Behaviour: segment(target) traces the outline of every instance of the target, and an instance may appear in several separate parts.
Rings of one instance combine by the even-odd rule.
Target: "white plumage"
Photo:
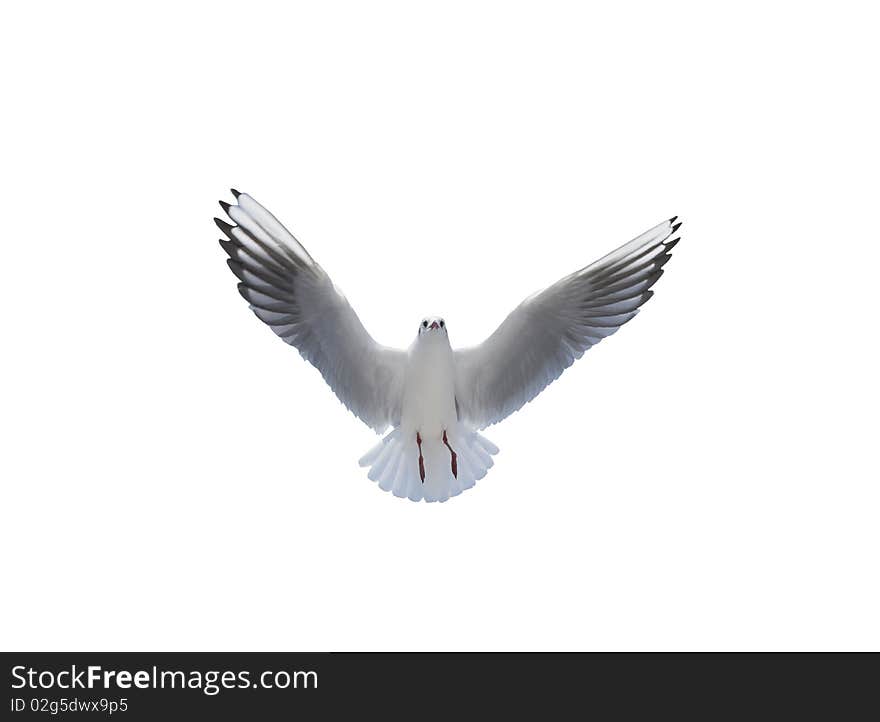
[[[384,490],[412,500],[443,501],[474,485],[491,467],[498,448],[478,431],[505,418],[536,396],[583,353],[636,315],[640,306],[649,299],[677,238],[669,240],[681,224],[672,217],[606,256],[523,301],[485,342],[475,347],[452,351],[443,318],[423,318],[409,350],[390,349],[375,342],[331,279],[287,229],[251,197],[233,190],[237,204],[220,203],[235,225],[214,219],[228,239],[221,240],[229,265],[240,281],[239,290],[257,316],[319,370],[344,405],[378,433],[394,428],[359,461],[369,468],[368,476]]]

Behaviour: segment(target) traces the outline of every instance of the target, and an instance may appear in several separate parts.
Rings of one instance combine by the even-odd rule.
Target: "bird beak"
[[[435,321],[436,322],[432,322],[430,326],[430,329],[435,330],[439,328],[439,324]]]

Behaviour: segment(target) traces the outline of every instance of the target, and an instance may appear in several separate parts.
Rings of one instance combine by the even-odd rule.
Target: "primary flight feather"
[[[378,433],[394,428],[359,461],[370,469],[367,475],[383,489],[413,500],[444,501],[471,487],[488,472],[499,449],[478,431],[505,418],[539,394],[584,352],[634,317],[649,297],[678,238],[672,238],[681,224],[671,217],[606,256],[524,300],[480,346],[452,350],[444,318],[425,317],[409,350],[392,349],[376,342],[324,270],[281,223],[250,196],[234,190],[235,204],[220,203],[233,224],[214,219],[227,238],[219,241],[229,257],[228,264],[239,280],[238,289],[256,315],[316,368],[345,406]]]

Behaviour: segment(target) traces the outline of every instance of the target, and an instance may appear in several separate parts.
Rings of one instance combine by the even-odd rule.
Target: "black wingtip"
[[[682,224],[680,221],[679,223],[675,223],[672,227],[670,234],[674,234],[681,226]]]
[[[241,282],[245,281],[243,268],[242,268],[241,264],[229,257],[226,262],[228,266],[235,275]]]
[[[233,195],[236,199],[237,200],[241,194],[239,191],[234,188],[229,189]]]
[[[672,217],[667,221],[670,223],[675,223],[676,219],[677,221],[678,216],[677,215]]]
[[[673,248],[677,245],[680,240],[680,238],[676,238],[671,241],[667,243],[664,244],[665,248],[665,252],[667,253]]]
[[[227,223],[220,219],[215,217],[214,222],[223,233],[230,237],[232,232],[233,226]]]
[[[231,204],[228,203],[224,201],[220,200],[219,204],[224,211],[228,214],[231,207]]]

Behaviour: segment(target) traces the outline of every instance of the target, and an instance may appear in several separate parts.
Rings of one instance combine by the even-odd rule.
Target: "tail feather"
[[[392,491],[394,483],[403,461],[400,455],[395,455],[388,463],[385,468],[385,472],[377,479],[379,486],[385,491]]]
[[[461,426],[448,432],[448,448],[441,438],[423,438],[421,447],[426,477],[422,480],[419,468],[419,448],[414,434],[403,434],[398,427],[393,430],[360,459],[360,465],[370,467],[367,477],[376,482],[382,490],[392,492],[395,496],[416,501],[445,501],[474,486],[477,480],[482,479],[494,463],[491,455],[498,454],[498,447],[473,429]],[[450,446],[456,453],[456,474],[452,470]]]
[[[372,480],[378,482],[384,478],[385,471],[392,460],[397,458],[394,440],[390,440],[389,443],[384,444],[377,458],[368,473],[368,477]]]
[[[499,452],[499,448],[487,438],[477,433],[475,436],[476,443],[478,443],[485,451],[491,455],[495,455]]]

